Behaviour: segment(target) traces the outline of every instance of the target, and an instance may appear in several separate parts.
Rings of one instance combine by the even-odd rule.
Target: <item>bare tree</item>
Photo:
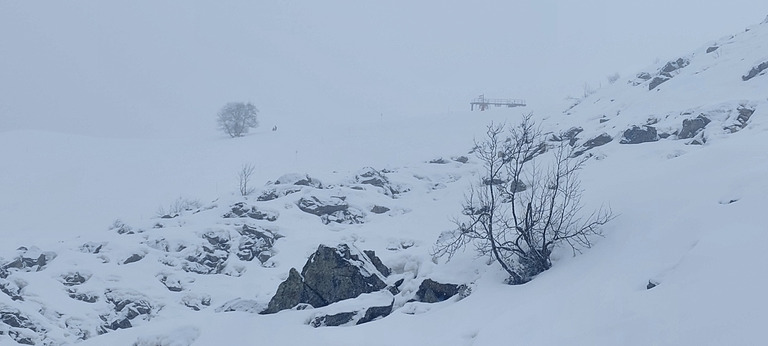
[[[550,257],[554,248],[561,245],[568,245],[575,253],[592,245],[591,238],[602,233],[600,227],[613,218],[610,208],[601,208],[586,215],[582,213],[583,206],[581,202],[582,190],[576,173],[585,163],[585,158],[570,158],[572,149],[564,142],[549,150],[540,131],[532,120],[530,114],[525,116],[520,124],[510,129],[508,137],[504,137],[506,126],[493,124],[488,127],[485,141],[475,143],[475,154],[484,164],[484,173],[477,185],[472,187],[466,196],[461,218],[455,219],[456,229],[441,234],[433,250],[433,255],[450,257],[472,243],[479,254],[488,256],[499,263],[510,276],[510,284],[523,284],[552,266]],[[551,164],[544,170],[538,162],[546,151],[552,151]]]
[[[244,164],[238,173],[239,189],[242,196],[247,196],[254,192],[255,188],[249,186],[250,181],[255,171],[255,167],[250,164]]]
[[[240,137],[247,133],[250,128],[254,128],[258,126],[257,116],[258,110],[255,106],[250,103],[234,102],[229,102],[217,113],[217,121],[220,128],[226,133],[232,137]]]

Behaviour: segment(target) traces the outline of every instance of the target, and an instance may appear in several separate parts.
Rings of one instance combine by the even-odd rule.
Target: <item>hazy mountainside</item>
[[[518,122],[520,109],[404,118],[379,116],[346,122],[281,122],[278,131],[260,131],[239,140],[153,141],[112,140],[33,132],[1,133],[4,166],[0,169],[4,199],[1,209],[7,236],[0,261],[0,341],[11,344],[154,345],[344,344],[353,345],[494,345],[499,343],[605,345],[762,344],[761,326],[768,316],[768,301],[763,298],[766,233],[760,215],[768,201],[768,154],[764,142],[768,135],[768,22],[734,35],[706,44],[692,53],[669,59],[583,98],[562,113],[534,112],[552,142],[565,141],[590,158],[582,174],[586,210],[607,203],[618,214],[594,247],[573,258],[567,249],[558,249],[553,267],[525,285],[507,286],[500,268],[468,250],[449,262],[430,257],[430,248],[441,232],[450,229],[467,187],[475,183],[483,167],[469,152],[489,121]],[[354,298],[331,302],[312,280],[312,267],[330,259],[350,277],[360,274],[370,289]],[[293,280],[316,290],[296,299],[298,308],[260,315],[274,306],[273,295]],[[255,163],[254,193],[247,197],[236,196],[236,172],[242,163]],[[80,196],[80,205],[63,205],[54,192],[47,201],[38,197],[59,190]],[[163,209],[143,205],[146,190],[162,194]],[[451,297],[441,296],[432,282],[457,285]],[[71,215],[90,220],[58,223]],[[262,129],[277,122],[264,114]],[[117,204],[122,212],[104,220]]]

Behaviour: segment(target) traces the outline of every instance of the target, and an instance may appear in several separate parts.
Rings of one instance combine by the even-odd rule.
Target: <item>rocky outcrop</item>
[[[325,198],[321,198],[316,196],[302,197],[297,204],[300,210],[320,217],[323,224],[328,224],[332,222],[346,224],[356,224],[363,223],[364,217],[363,213],[359,209],[352,208],[348,205],[344,196],[332,196]]]
[[[428,278],[421,282],[418,291],[417,289],[415,300],[420,302],[433,303],[444,301],[458,294],[462,291],[467,289],[467,287],[463,285],[449,284],[442,284]]]
[[[249,206],[244,202],[238,202],[231,206],[231,210],[222,216],[225,218],[233,218],[248,217],[257,220],[263,220],[272,222],[276,221],[279,215],[277,212],[260,210],[254,206]]]
[[[280,284],[277,291],[262,314],[268,314],[295,307],[300,304],[308,304],[314,307],[321,307],[339,301],[356,297],[364,293],[370,293],[384,289],[386,285],[382,279],[383,275],[376,267],[375,262],[381,262],[371,251],[372,258],[367,254],[354,249],[345,244],[341,244],[335,248],[322,245],[309,257],[300,274],[296,269],[291,268],[288,278]]]
[[[671,79],[670,77],[662,76],[657,76],[653,78],[649,84],[649,90],[653,90],[654,89],[661,84]]]
[[[682,123],[682,128],[678,135],[678,138],[683,139],[693,138],[695,136],[702,130],[706,127],[705,126],[712,121],[706,117],[700,114],[697,118],[691,119],[684,119]]]
[[[389,180],[382,172],[370,167],[366,167],[359,171],[354,178],[354,182],[357,184],[374,186],[380,189],[385,194],[394,198],[399,194],[408,190],[392,184]]]
[[[627,130],[623,132],[623,137],[620,141],[621,144],[637,144],[649,142],[658,141],[659,137],[655,127],[645,125],[641,127],[633,126]]]
[[[742,81],[747,81],[763,73],[763,71],[768,70],[768,61],[766,61],[752,67],[748,73],[742,76]]]
[[[132,328],[132,321],[136,319],[149,320],[155,311],[155,308],[148,298],[137,292],[126,290],[107,290],[104,295],[107,303],[111,305],[111,311],[100,316],[104,322],[100,327],[98,333],[102,334],[112,330]]]
[[[381,306],[373,306],[359,309],[355,311],[348,311],[329,314],[321,314],[312,318],[309,323],[309,326],[316,327],[351,325],[358,325],[366,323],[388,316],[392,312],[394,305],[394,298],[390,304]]]
[[[611,142],[614,138],[606,133],[605,132],[584,142],[579,149],[575,150],[571,155],[571,157],[576,157],[581,155],[587,151],[593,148],[604,145]]]

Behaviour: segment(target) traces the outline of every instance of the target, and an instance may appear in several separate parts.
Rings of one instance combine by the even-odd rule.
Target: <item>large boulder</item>
[[[463,285],[449,284],[443,284],[430,279],[425,279],[420,285],[416,293],[416,301],[428,303],[432,303],[444,301],[454,296],[467,289],[467,287]]]
[[[371,252],[367,254],[344,244],[339,244],[336,248],[322,245],[310,256],[300,274],[296,269],[292,268],[287,279],[280,284],[275,295],[270,301],[267,308],[261,314],[268,314],[295,307],[300,304],[308,304],[314,307],[321,307],[343,300],[353,298],[365,293],[370,293],[384,289],[386,285],[383,280],[383,275],[374,263],[381,261]]]
[[[576,157],[581,155],[587,151],[593,148],[604,145],[611,142],[613,139],[613,137],[606,133],[603,133],[586,141],[582,144],[580,148],[574,151],[571,155],[572,157]]]
[[[768,61],[766,61],[752,67],[748,73],[742,76],[742,81],[747,81],[757,76],[763,72],[763,71],[768,70]]]
[[[623,132],[623,137],[620,141],[621,144],[636,144],[657,141],[659,140],[659,137],[655,127],[645,125],[641,127],[635,126]]]
[[[346,224],[356,224],[363,223],[364,219],[364,215],[362,211],[354,208],[350,208],[346,201],[346,197],[342,196],[332,196],[325,198],[321,198],[317,196],[302,197],[297,204],[300,210],[315,215],[319,216],[324,224],[328,224],[332,222]]]
[[[706,117],[700,114],[697,118],[691,119],[684,119],[682,123],[682,128],[679,134],[678,133],[678,138],[683,139],[693,138],[697,134],[708,124],[712,121]]]

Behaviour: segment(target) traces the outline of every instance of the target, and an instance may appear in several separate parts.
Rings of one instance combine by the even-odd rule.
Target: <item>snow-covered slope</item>
[[[278,131],[260,130],[236,141],[217,137],[182,140],[117,140],[27,131],[0,133],[2,196],[0,210],[4,239],[1,250],[0,343],[50,344],[113,345],[329,344],[338,345],[495,345],[501,343],[532,345],[681,345],[763,344],[761,327],[768,318],[768,301],[764,297],[767,232],[760,216],[768,202],[768,153],[764,142],[768,137],[768,70],[747,79],[751,70],[768,61],[768,23],[710,43],[693,52],[644,69],[645,75],[605,87],[560,114],[532,109],[545,130],[555,133],[580,126],[573,143],[591,157],[581,175],[588,209],[607,202],[617,215],[593,248],[574,258],[565,248],[555,254],[554,267],[523,286],[507,286],[497,265],[475,257],[470,248],[449,262],[429,256],[433,242],[459,212],[463,194],[483,167],[468,152],[489,121],[518,121],[521,110],[493,110],[483,113],[454,113],[420,117],[376,116],[341,122],[280,119]],[[300,269],[319,244],[334,246],[340,243],[375,252],[393,273],[384,281],[400,290],[383,299],[393,301],[393,314],[360,326],[314,327],[307,324],[319,314],[343,311],[383,300],[373,294],[320,308],[259,315],[292,267]],[[468,296],[437,303],[409,302],[424,279],[468,285]],[[236,172],[244,162],[256,165],[255,193],[245,198],[237,196]],[[347,212],[321,218],[302,209],[312,197],[327,204],[344,205]],[[364,183],[371,174],[385,176],[387,184]],[[265,113],[262,129],[279,122]],[[81,204],[71,205],[69,195],[77,195]],[[649,280],[659,285],[647,290]]]

